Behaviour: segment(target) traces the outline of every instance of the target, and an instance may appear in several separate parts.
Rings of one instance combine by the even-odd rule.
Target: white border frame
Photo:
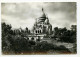
[[[57,55],[46,55],[48,56],[44,55],[2,55],[1,50],[1,31],[0,34],[0,57],[5,57],[3,56],[10,57],[15,57],[13,56],[18,57],[16,56],[22,57],[22,56],[26,57],[30,56],[31,57],[42,57],[40,56],[45,57],[43,56],[50,57],[54,57],[52,56],[57,57],[65,57],[63,56],[68,57],[80,57],[80,1],[78,0],[1,0],[0,3],[14,3],[15,2],[16,3],[29,2],[77,2],[77,12],[76,10],[77,14],[77,54],[71,54],[67,55],[69,54],[64,55],[66,54],[62,55],[63,54]],[[1,30],[1,18],[0,19],[0,32]],[[1,4],[0,5],[0,14],[1,12]],[[1,17],[1,13],[0,16]]]

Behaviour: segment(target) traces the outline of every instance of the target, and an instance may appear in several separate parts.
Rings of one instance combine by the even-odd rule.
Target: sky
[[[50,24],[52,24],[52,28],[54,29],[54,27],[64,28],[65,27],[68,29],[70,29],[71,25],[76,25],[77,24],[76,21],[77,23],[76,16],[76,3],[74,2],[29,2],[25,3],[1,3],[1,22],[6,22],[4,23],[11,24],[12,25],[12,29],[17,29],[21,27],[23,29],[25,29],[27,27],[31,30],[37,18],[38,19],[42,14],[42,8],[43,8],[46,15],[48,16]]]

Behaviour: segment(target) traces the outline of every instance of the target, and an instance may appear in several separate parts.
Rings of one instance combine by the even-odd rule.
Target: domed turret
[[[47,24],[49,24],[49,20],[47,16],[45,22]]]

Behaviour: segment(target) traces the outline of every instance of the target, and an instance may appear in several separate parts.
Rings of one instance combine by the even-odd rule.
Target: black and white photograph
[[[75,2],[23,2],[19,3],[13,2],[15,3],[1,3],[1,45],[2,45],[1,47],[2,51],[1,51],[3,55],[52,55],[59,54],[57,55],[62,54],[77,54],[77,16],[76,12],[77,8],[77,3]]]

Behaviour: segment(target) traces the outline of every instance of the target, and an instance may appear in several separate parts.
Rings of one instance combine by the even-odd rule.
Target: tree
[[[8,38],[12,38],[10,37],[12,33],[13,35],[13,31],[10,29],[12,28],[11,25],[8,25],[5,23],[0,24],[2,25],[2,51],[5,52],[6,50],[6,52],[10,50],[10,43],[8,39]]]

